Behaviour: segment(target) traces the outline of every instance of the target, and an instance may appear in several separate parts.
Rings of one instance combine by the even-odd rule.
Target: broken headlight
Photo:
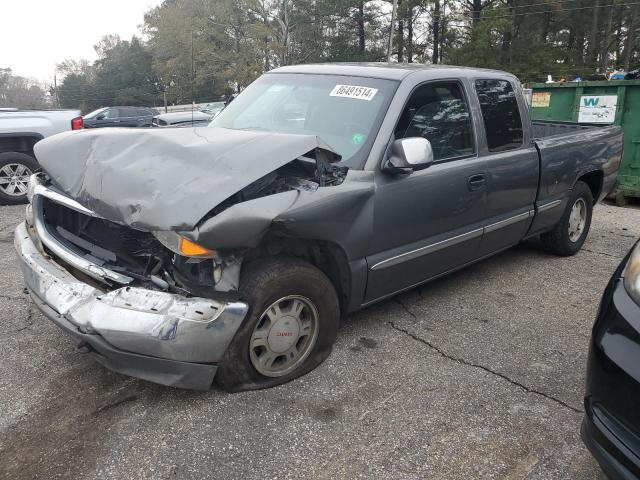
[[[35,189],[35,187],[41,183],[39,179],[39,173],[34,173],[36,174],[32,174],[29,178],[27,190],[27,194],[26,194],[29,204],[32,202],[33,197]]]
[[[624,285],[626,290],[636,303],[640,304],[640,241],[635,246],[631,253],[624,274]]]
[[[207,248],[172,231],[157,231],[152,233],[158,241],[167,248],[177,254],[185,257],[200,258],[213,258],[215,254],[215,251]]]

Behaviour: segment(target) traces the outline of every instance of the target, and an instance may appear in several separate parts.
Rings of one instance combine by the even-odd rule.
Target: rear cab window
[[[481,109],[487,142],[489,152],[499,152],[517,149],[522,147],[524,138],[521,115],[513,85],[508,80],[488,79],[480,79],[475,81],[475,88]]]

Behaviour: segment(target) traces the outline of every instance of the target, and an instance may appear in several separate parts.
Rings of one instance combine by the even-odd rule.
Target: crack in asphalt
[[[625,257],[623,256],[619,256],[603,252],[596,251],[587,249],[586,248],[582,248],[582,251],[595,254],[604,256],[619,259],[617,260],[621,260]]]
[[[135,394],[127,396],[101,406],[97,408],[94,412],[94,414],[98,414],[103,412],[114,408],[126,403],[132,402],[137,400],[138,398]]]
[[[531,388],[503,374],[483,365],[472,362],[462,358],[453,356],[449,354],[436,345],[429,341],[414,334],[390,321],[388,324],[395,330],[402,333],[423,344],[438,353],[442,357],[463,365],[479,369],[498,377],[527,392],[541,396],[559,405],[576,413],[584,413],[584,411],[569,404],[553,396]],[[405,312],[411,316],[414,320],[418,320],[417,316],[397,297],[394,300],[402,307]]]
[[[19,333],[28,329],[33,326],[33,316],[32,303],[28,301],[27,306],[27,313],[25,321],[26,325],[17,329],[9,331],[1,335],[0,334],[0,338],[6,339],[11,337]],[[18,297],[13,297],[5,295],[0,295],[0,299],[8,299],[15,300],[26,301],[29,300],[24,298]]]
[[[0,294],[0,299],[9,300],[26,300],[26,298],[24,297],[16,297],[8,295]]]

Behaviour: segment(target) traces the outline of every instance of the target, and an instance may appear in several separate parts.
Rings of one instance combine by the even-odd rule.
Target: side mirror
[[[384,172],[398,174],[409,174],[417,170],[421,170],[427,168],[433,163],[434,159],[432,147],[429,141],[422,137],[413,137],[409,138],[404,138],[395,140],[391,148],[391,155],[383,162],[382,169]]]
[[[96,119],[97,120],[101,120],[105,119],[105,114],[101,114],[97,116]]]

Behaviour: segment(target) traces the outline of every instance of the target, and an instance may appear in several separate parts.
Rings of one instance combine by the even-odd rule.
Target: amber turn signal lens
[[[208,249],[186,238],[182,237],[181,236],[179,248],[181,255],[191,257],[210,256],[214,253],[213,250]]]

